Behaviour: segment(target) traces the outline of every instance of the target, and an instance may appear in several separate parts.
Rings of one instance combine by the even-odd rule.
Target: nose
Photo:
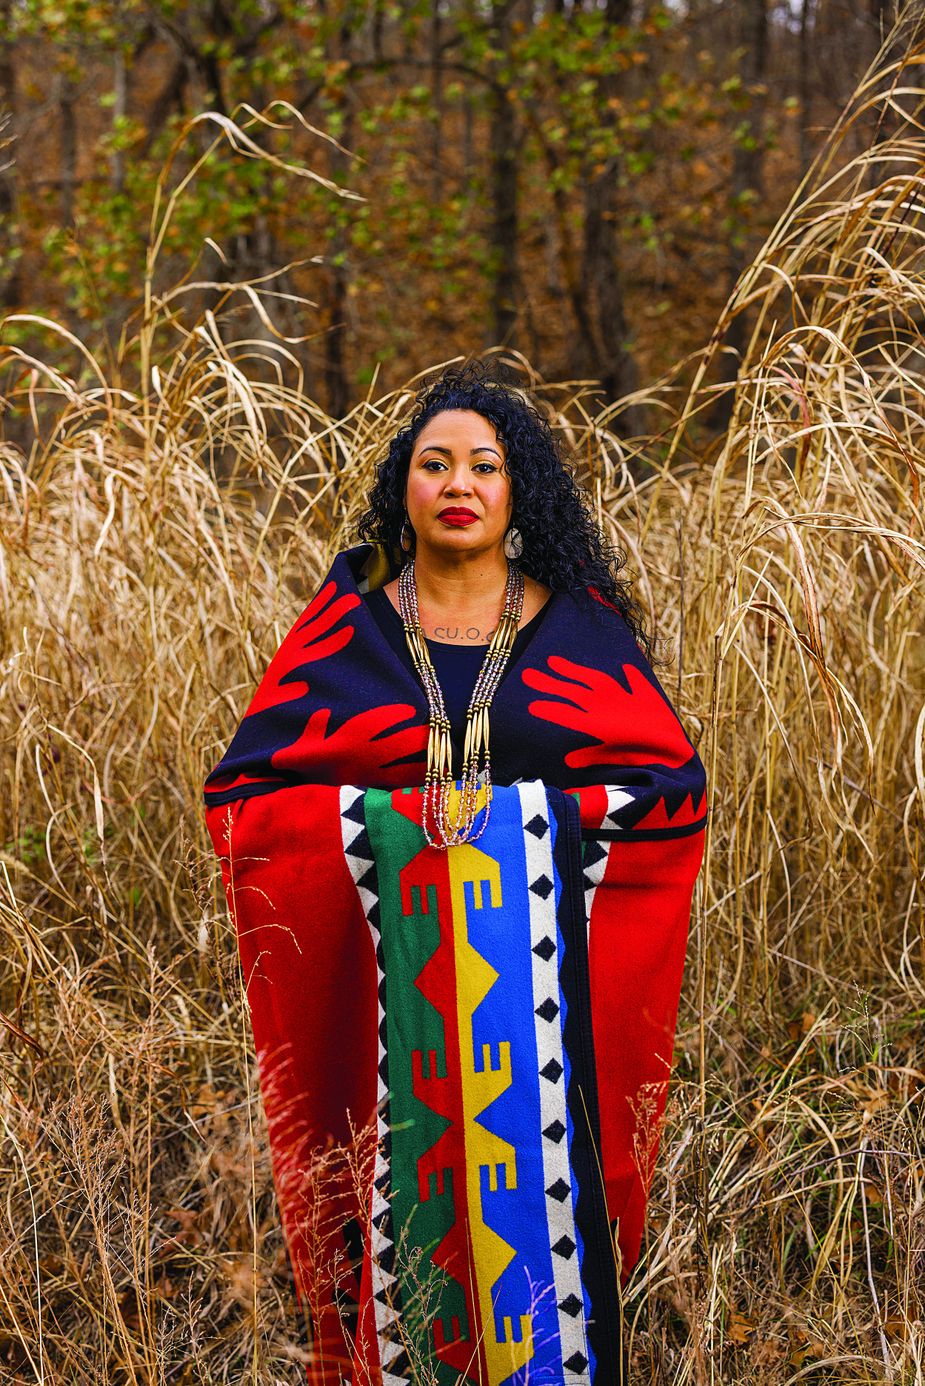
[[[446,493],[455,495],[471,494],[472,486],[470,471],[466,463],[461,462],[452,466],[447,476]]]

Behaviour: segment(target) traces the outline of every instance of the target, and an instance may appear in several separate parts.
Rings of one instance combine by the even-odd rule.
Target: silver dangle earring
[[[512,525],[505,534],[504,543],[504,552],[507,558],[513,560],[517,558],[521,555],[523,548],[523,540],[519,530]]]
[[[406,510],[405,517],[400,533],[400,545],[404,552],[410,552],[412,546],[413,534]]]

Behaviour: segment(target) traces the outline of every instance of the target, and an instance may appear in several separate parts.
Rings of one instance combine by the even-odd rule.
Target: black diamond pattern
[[[535,835],[538,839],[542,839],[548,831],[548,822],[538,813],[529,823],[525,824],[525,829]]]
[[[535,1013],[548,1022],[552,1022],[559,1012],[559,1006],[551,997],[547,997],[535,1010]]]
[[[577,1317],[582,1307],[582,1302],[575,1294],[571,1294],[560,1302],[558,1307],[564,1312],[573,1317]],[[570,1362],[581,1355],[576,1352]],[[569,1361],[563,1365],[569,1366]],[[583,1364],[585,1359],[581,1358]]]
[[[547,935],[542,938],[534,947],[532,951],[544,961],[548,961],[557,951],[555,942]]]
[[[566,1259],[570,1258],[574,1253],[576,1249],[576,1245],[568,1235],[564,1235],[552,1246],[552,1250],[560,1256]]]
[[[541,1076],[545,1077],[549,1081],[553,1083],[557,1083],[563,1072],[563,1067],[554,1056],[547,1063],[540,1071]]]
[[[559,1177],[545,1192],[557,1201],[562,1202],[568,1197],[570,1191],[569,1185]]]
[[[588,1365],[588,1360],[581,1353],[576,1351],[571,1357],[564,1362],[566,1369],[574,1373],[579,1373],[584,1372]]]
[[[554,1142],[559,1143],[566,1132],[566,1128],[560,1120],[556,1119],[544,1129],[543,1135]]]
[[[553,884],[544,873],[535,881],[530,886],[530,890],[538,895],[545,900],[554,888]]]

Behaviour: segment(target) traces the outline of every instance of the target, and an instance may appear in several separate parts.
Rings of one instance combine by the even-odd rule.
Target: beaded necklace
[[[509,560],[503,610],[490,642],[468,704],[461,784],[455,815],[451,822],[450,798],[455,782],[452,771],[452,748],[449,722],[440,685],[420,623],[413,557],[399,574],[398,588],[400,611],[411,657],[428,699],[430,725],[423,802],[422,823],[428,844],[443,849],[478,839],[488,822],[492,793],[490,766],[488,711],[513,647],[523,609],[524,581],[522,570]],[[474,831],[480,782],[485,788],[484,817],[478,831]]]

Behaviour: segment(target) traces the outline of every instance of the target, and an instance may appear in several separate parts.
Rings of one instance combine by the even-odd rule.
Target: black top
[[[451,738],[461,757],[465,736],[466,714],[474,685],[488,648],[487,644],[454,644],[428,639],[426,643],[439,681],[451,727]],[[417,679],[417,674],[408,648],[401,617],[386,593],[383,586],[363,595],[383,634],[397,655]],[[520,658],[539,626],[551,602],[551,596],[531,620],[519,628],[500,682],[503,683],[509,671]]]

